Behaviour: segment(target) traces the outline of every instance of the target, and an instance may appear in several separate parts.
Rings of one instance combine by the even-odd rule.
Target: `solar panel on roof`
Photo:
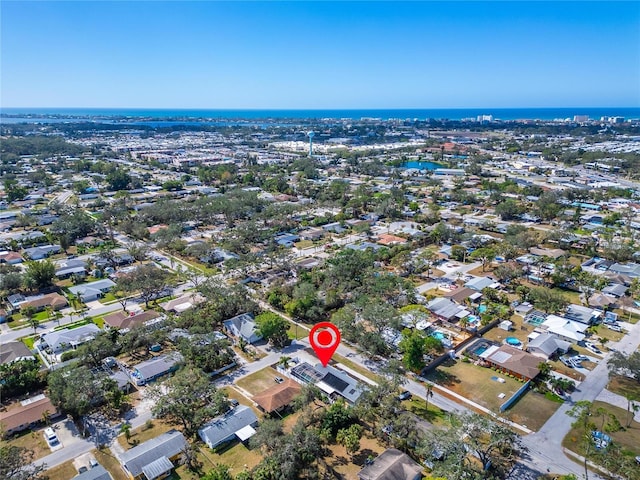
[[[331,373],[327,373],[325,377],[321,380],[333,388],[337,391],[342,392],[349,386],[349,384]]]

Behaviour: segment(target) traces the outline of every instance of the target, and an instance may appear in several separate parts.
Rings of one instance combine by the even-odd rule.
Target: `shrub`
[[[64,352],[61,356],[61,361],[64,362],[78,357],[78,351],[76,350],[69,350],[71,351]]]

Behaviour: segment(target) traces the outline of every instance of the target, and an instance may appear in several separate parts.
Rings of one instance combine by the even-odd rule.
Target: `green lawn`
[[[427,405],[425,400],[413,397],[413,399],[402,402],[402,406],[419,417],[435,425],[448,425],[448,413],[435,406],[430,403]]]
[[[31,350],[32,350],[36,347],[34,347],[35,340],[36,340],[34,336],[30,336],[28,337],[24,337],[22,338],[22,342]]]
[[[289,338],[293,340],[294,339],[302,339],[308,337],[309,333],[308,329],[301,327],[291,322],[287,322],[291,325],[287,333]]]
[[[117,298],[113,293],[109,292],[108,293],[103,296],[103,297],[99,299],[99,302],[103,304],[107,304],[118,300],[118,296]]]

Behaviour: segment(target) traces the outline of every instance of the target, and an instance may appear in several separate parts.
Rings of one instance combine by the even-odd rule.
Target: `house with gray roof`
[[[103,279],[96,281],[70,287],[69,286],[69,291],[74,295],[79,297],[84,302],[97,300],[110,291],[117,284],[109,279]]]
[[[239,405],[223,415],[213,420],[198,430],[198,434],[202,440],[206,443],[209,448],[213,449],[218,446],[238,439],[243,442],[247,440],[256,433],[255,427],[258,425],[258,418],[250,407],[243,405]]]
[[[477,291],[481,291],[485,288],[497,288],[501,285],[495,280],[488,277],[477,277],[464,284],[465,287],[473,289]]]
[[[44,245],[42,246],[34,247],[25,249],[24,253],[32,260],[38,260],[46,258],[52,255],[61,251],[61,247],[58,245]]]
[[[132,448],[120,455],[120,460],[122,468],[129,477],[134,480],[155,480],[159,478],[163,478],[171,472],[182,453],[188,446],[187,442],[182,433],[175,430],[171,430],[165,433],[138,445]]]
[[[37,346],[41,351],[48,347],[52,350],[54,354],[58,354],[70,349],[74,349],[78,346],[94,338],[102,330],[93,323],[90,323],[76,328],[59,330],[53,331],[42,336],[41,343]]]
[[[628,289],[627,285],[621,284],[613,283],[602,289],[602,293],[608,296],[614,297],[615,298],[619,298],[623,297],[626,293]]]
[[[183,357],[177,352],[173,352],[170,354],[159,356],[135,365],[130,373],[133,381],[138,386],[140,386],[155,380],[160,377],[173,372],[179,368],[179,364],[183,361]]]
[[[546,360],[557,352],[566,353],[571,346],[570,342],[563,340],[549,333],[539,333],[535,332],[529,335],[529,340],[526,351],[532,354],[545,359]]]
[[[79,474],[72,478],[72,480],[114,480],[110,474],[103,466],[99,464],[89,469],[84,472]]]
[[[25,360],[35,360],[35,358],[27,346],[23,342],[15,341],[14,342],[0,343],[0,364],[7,364],[18,361]]]
[[[422,474],[423,468],[408,455],[396,449],[387,449],[361,470],[357,474],[359,480],[418,480],[422,478]]]
[[[447,321],[454,322],[465,317],[471,313],[470,311],[459,305],[448,298],[439,297],[430,301],[426,306],[428,310],[432,312],[436,316]]]
[[[262,339],[262,337],[258,332],[258,327],[253,317],[250,313],[245,313],[224,321],[223,324],[226,330],[232,335],[237,338],[241,338],[245,341],[250,344],[256,343]]]
[[[602,312],[598,310],[580,305],[574,304],[570,304],[566,310],[565,318],[570,320],[589,325],[596,323],[597,319],[601,316]]]

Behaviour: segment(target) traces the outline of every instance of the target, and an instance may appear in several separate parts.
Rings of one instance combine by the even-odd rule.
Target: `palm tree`
[[[49,410],[44,410],[46,411],[42,412],[41,418],[42,422],[46,424],[48,427],[50,424],[50,415],[51,415]]]
[[[121,427],[120,426],[120,431],[122,434],[123,432],[128,444],[131,437],[131,425],[128,423],[123,423]]]
[[[425,411],[428,412],[429,398],[434,396],[433,395],[433,384],[429,382],[427,382],[425,386],[426,390],[425,401]]]

